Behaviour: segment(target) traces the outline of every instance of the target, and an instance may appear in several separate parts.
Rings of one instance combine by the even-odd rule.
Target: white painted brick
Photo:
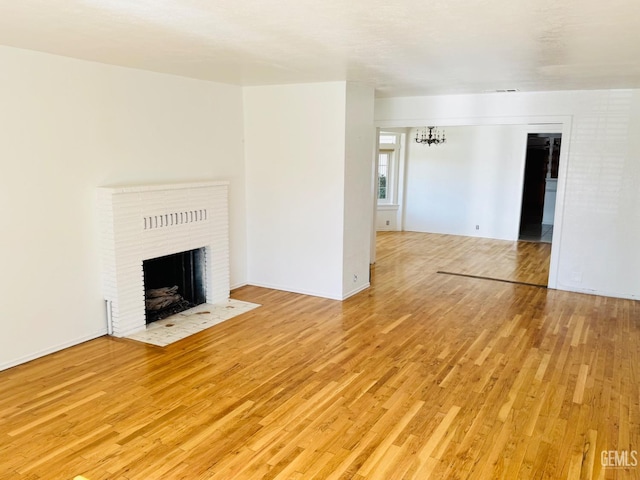
[[[206,297],[208,302],[224,301],[229,298],[229,230],[228,207],[228,182],[200,182],[189,184],[100,188],[98,194],[98,211],[101,217],[101,228],[103,275],[103,296],[112,302],[112,331],[115,336],[124,336],[145,328],[144,293],[142,262],[149,259],[193,249],[205,247],[206,273]],[[192,218],[191,210],[199,213],[202,209],[207,211],[206,219],[197,213],[197,221],[171,225],[170,215],[182,212]],[[157,224],[168,222],[166,226],[144,229],[145,217],[152,217]]]

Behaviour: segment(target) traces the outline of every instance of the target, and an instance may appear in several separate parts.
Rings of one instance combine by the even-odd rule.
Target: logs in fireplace
[[[170,287],[164,287],[156,289],[150,289],[145,291],[146,299],[146,310],[151,311],[156,311],[161,310],[183,300],[183,298],[178,292],[179,288],[177,285]]]
[[[193,307],[195,303],[187,301],[179,292],[179,287],[177,285],[170,287],[163,287],[155,289],[150,289],[145,291],[145,304],[147,316],[147,323],[159,320]]]

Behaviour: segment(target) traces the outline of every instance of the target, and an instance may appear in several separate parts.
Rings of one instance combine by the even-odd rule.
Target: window
[[[389,134],[381,133],[379,143],[382,145],[395,145],[397,142],[397,135],[395,134]]]
[[[397,203],[397,195],[396,191],[397,179],[397,159],[400,147],[400,135],[395,133],[381,132],[379,138],[378,165],[378,176],[377,180],[378,196],[378,204],[393,204]]]
[[[389,168],[391,160],[392,151],[379,151],[378,170],[378,200],[387,203],[389,202]]]

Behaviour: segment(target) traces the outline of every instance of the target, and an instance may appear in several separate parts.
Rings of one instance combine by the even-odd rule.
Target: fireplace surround
[[[146,324],[143,261],[196,249],[204,248],[205,295],[207,303],[223,302],[229,298],[229,247],[228,182],[202,182],[156,185],[102,187],[98,189],[98,199],[101,230],[104,298],[106,302],[109,333],[115,336],[122,337],[145,329]]]

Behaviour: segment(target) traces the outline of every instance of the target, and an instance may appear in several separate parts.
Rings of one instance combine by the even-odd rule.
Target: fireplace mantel
[[[201,182],[177,183],[155,184],[131,185],[124,185],[104,186],[99,188],[99,190],[111,194],[134,193],[139,193],[155,191],[164,191],[206,188],[220,186],[229,186],[229,181],[203,181]]]
[[[154,185],[123,185],[102,187],[98,189],[98,199],[101,230],[104,297],[106,301],[109,326],[109,332],[115,336],[122,337],[144,329],[146,325],[142,261],[198,248],[205,247],[206,303],[216,303],[229,299],[229,245],[228,182],[208,181],[200,182]]]

